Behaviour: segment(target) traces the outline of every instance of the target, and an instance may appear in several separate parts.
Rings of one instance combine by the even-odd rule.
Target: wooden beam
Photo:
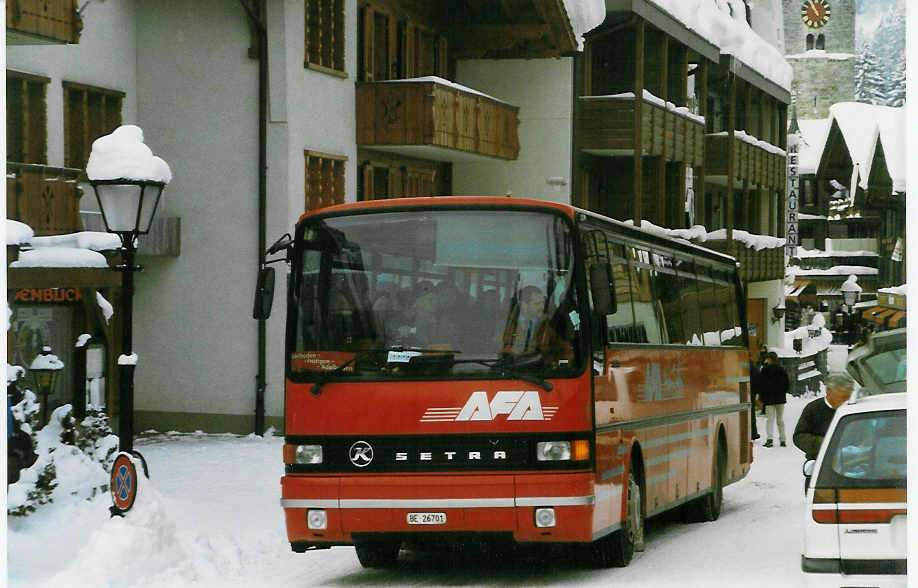
[[[728,133],[727,158],[727,199],[726,238],[728,247],[732,246],[734,216],[734,199],[735,161],[737,154],[735,134],[735,128],[737,89],[736,90],[737,79],[734,74],[728,72],[728,119],[727,123]]]
[[[52,268],[36,267],[18,268],[12,267],[7,269],[7,289],[40,288],[54,288],[69,287],[84,288],[121,287],[121,274],[108,268]]]
[[[695,224],[704,224],[706,211],[705,210],[705,171],[704,156],[702,153],[702,163],[695,168],[696,172],[695,189]],[[699,69],[695,77],[695,91],[698,98],[699,106],[699,111],[702,116],[706,116],[707,99],[708,91],[708,74],[709,66],[708,62],[705,58],[701,57],[698,65]]]
[[[645,24],[643,20],[639,20],[635,26],[634,54],[635,62],[634,92],[635,96],[634,105],[633,156],[633,221],[635,226],[640,227],[642,218],[641,203],[643,188],[643,126],[642,115],[644,80],[644,52]]]

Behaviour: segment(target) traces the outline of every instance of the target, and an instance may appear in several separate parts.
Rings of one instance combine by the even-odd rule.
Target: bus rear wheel
[[[400,542],[368,542],[366,543],[359,543],[355,545],[356,554],[361,566],[365,568],[388,568],[392,567],[396,564],[400,548]]]
[[[625,567],[632,561],[634,551],[644,551],[644,527],[645,517],[643,507],[643,495],[642,488],[634,471],[629,471],[627,486],[626,516],[622,523],[621,529],[594,543],[593,548],[597,564],[602,567]]]
[[[705,522],[717,520],[721,512],[723,500],[724,473],[726,466],[726,457],[725,452],[721,446],[714,457],[712,464],[712,485],[711,492],[685,505],[685,522]]]

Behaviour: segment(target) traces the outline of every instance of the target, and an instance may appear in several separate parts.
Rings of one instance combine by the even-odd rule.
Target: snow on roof
[[[86,169],[89,180],[107,180],[123,178],[137,180],[146,180],[167,183],[172,179],[171,170],[166,162],[153,154],[149,147],[143,143],[143,132],[140,127],[133,125],[122,125],[109,134],[96,139],[93,143]]]
[[[842,134],[854,165],[854,171],[851,184],[857,183],[862,189],[867,189],[871,166],[878,140],[882,143],[888,172],[893,184],[893,192],[906,192],[905,161],[905,108],[882,106],[853,102],[843,102],[830,105],[829,126],[834,121],[838,126]],[[820,159],[824,147],[824,143],[820,153]]]
[[[793,73],[792,69],[785,59],[782,52],[755,33],[745,20],[745,6],[742,0],[648,0],[668,13],[686,27],[720,48],[721,53],[734,56],[758,73],[786,90],[790,90]]]
[[[121,246],[121,241],[118,235],[110,233],[94,231],[84,231],[70,234],[36,237],[31,240],[31,244],[35,247],[58,247],[87,249],[95,251],[101,251],[119,249]]]
[[[646,220],[642,220],[639,228],[646,232],[660,236],[687,241],[699,244],[709,240],[726,240],[726,229],[719,229],[709,232],[703,225],[695,225],[688,229],[670,229],[658,226]],[[785,239],[771,236],[754,234],[738,229],[733,229],[733,241],[757,251],[768,248],[777,248],[785,246]],[[633,218],[623,221],[629,225],[634,226]]]
[[[564,6],[568,16],[577,44],[578,51],[583,51],[583,34],[591,30],[603,22],[606,15],[605,0],[564,0]]]
[[[799,156],[798,170],[799,174],[816,174],[820,158],[830,126],[830,119],[804,120],[797,120],[802,135],[798,150]]]
[[[14,220],[6,219],[6,245],[19,245],[30,242],[34,235],[33,229],[27,224]]]
[[[810,250],[802,247],[798,247],[796,257],[803,258],[826,257],[878,257],[879,253],[875,252],[863,250],[852,251],[838,250],[827,251],[814,249]]]
[[[101,253],[85,249],[66,247],[46,247],[20,252],[19,259],[10,264],[9,268],[32,268],[36,267],[53,268],[71,268],[75,267],[92,268],[105,268],[109,267],[105,257]]]
[[[877,275],[879,269],[865,266],[838,265],[827,269],[808,269],[797,267],[793,267],[793,273],[797,276],[834,276],[857,275]]]
[[[907,295],[907,284],[901,284],[903,285],[893,287],[885,288],[881,288],[876,291],[879,293],[900,295],[904,296]]]

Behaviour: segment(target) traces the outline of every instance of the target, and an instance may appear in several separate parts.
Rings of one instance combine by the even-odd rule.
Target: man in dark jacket
[[[786,446],[786,439],[783,415],[786,396],[789,386],[789,379],[784,369],[777,363],[778,355],[769,351],[765,357],[765,362],[758,377],[758,389],[762,402],[765,407],[767,420],[766,425],[767,439],[763,447],[773,447],[775,422],[777,421],[779,440],[782,447]]]
[[[824,437],[838,407],[849,399],[854,389],[855,382],[845,373],[833,373],[826,377],[825,381],[826,389],[826,396],[815,399],[805,406],[794,430],[793,439],[795,445],[805,453],[807,460],[816,459]]]

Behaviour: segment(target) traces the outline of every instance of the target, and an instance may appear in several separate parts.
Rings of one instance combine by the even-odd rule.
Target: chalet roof
[[[906,193],[905,144],[905,109],[901,107],[892,107],[853,102],[843,102],[831,105],[826,134],[819,149],[819,160],[820,165],[827,141],[835,128],[841,134],[853,165],[852,177],[850,185],[857,185],[863,189],[867,189],[871,171],[877,152],[878,145],[881,145],[888,173],[892,181],[892,189],[894,193]]]
[[[802,137],[799,147],[799,161],[798,170],[800,175],[809,174],[815,174],[819,163],[819,159],[823,149],[830,126],[829,119],[803,120],[797,120]]]

